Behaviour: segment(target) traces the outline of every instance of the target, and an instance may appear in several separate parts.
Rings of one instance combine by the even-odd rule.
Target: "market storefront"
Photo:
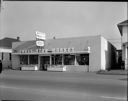
[[[67,38],[49,39],[45,40],[44,36],[41,36],[41,39],[28,41],[18,42],[12,44],[12,50],[13,48],[12,57],[12,65],[13,69],[30,70],[49,71],[85,71],[83,72],[90,71],[88,72],[92,71],[107,70],[107,68],[110,68],[114,66],[113,64],[115,64],[116,48],[104,38],[101,36],[91,36],[85,37]],[[40,38],[39,35],[38,38]]]
[[[43,49],[39,48],[35,50],[35,51],[31,49],[29,50],[18,50],[20,51],[12,54],[14,54],[19,56],[20,58],[20,64],[21,70],[41,70],[46,71],[50,69],[51,68],[63,68],[63,66],[79,66],[84,65],[89,66],[89,53],[88,49],[87,51],[76,52],[74,48],[54,48],[50,50],[51,49]]]

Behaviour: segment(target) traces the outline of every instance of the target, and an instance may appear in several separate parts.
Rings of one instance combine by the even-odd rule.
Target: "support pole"
[[[30,58],[28,54],[28,66],[30,64],[29,59]]]
[[[62,53],[62,67],[64,64],[64,57]]]
[[[38,70],[41,70],[40,61],[40,56],[38,54]]]
[[[50,67],[52,63],[52,56],[50,54]]]
[[[75,56],[75,67],[77,64],[76,53]]]

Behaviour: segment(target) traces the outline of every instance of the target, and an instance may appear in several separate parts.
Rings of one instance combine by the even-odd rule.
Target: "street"
[[[21,71],[8,70],[4,71],[0,75],[0,99],[3,100],[24,100],[43,101],[127,101],[127,79],[126,81],[127,76],[125,75],[100,75],[95,73],[81,72],[76,73],[70,72],[60,72],[30,71]]]

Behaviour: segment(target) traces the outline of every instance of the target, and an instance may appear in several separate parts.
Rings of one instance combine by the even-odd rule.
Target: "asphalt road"
[[[3,71],[0,75],[0,99],[5,100],[24,100],[43,101],[127,101],[127,79],[126,81],[127,76],[125,75],[101,75],[94,73],[85,73],[83,72],[79,73],[59,72],[52,72],[34,71]]]

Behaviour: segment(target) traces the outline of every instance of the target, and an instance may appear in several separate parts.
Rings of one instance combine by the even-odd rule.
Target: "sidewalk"
[[[126,70],[111,70],[109,71],[105,70],[107,71],[101,70],[96,73],[98,74],[111,75],[128,75],[128,71]]]

